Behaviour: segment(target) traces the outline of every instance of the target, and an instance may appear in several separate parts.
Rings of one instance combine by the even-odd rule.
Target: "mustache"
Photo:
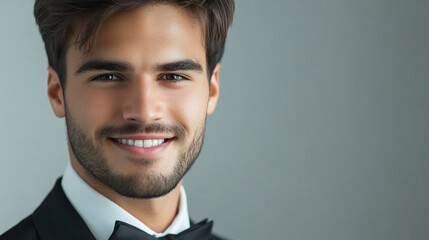
[[[145,133],[146,134],[154,133],[163,134],[173,134],[175,137],[182,138],[187,134],[184,127],[180,125],[168,125],[160,123],[152,123],[147,125],[137,124],[128,124],[121,126],[110,126],[104,127],[97,131],[96,135],[98,139],[102,139],[111,137],[113,135],[141,134]]]

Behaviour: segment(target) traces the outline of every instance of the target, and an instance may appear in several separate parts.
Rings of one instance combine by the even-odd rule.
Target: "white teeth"
[[[152,147],[153,143],[152,145],[152,140],[144,140],[144,146],[145,148],[150,147]]]
[[[139,147],[143,147],[143,140],[135,140],[134,142],[134,146]]]
[[[165,142],[165,139],[159,139],[149,140],[151,139],[143,140],[124,139],[116,139],[117,142],[120,143],[132,146],[139,147],[149,148],[152,147],[157,146]]]

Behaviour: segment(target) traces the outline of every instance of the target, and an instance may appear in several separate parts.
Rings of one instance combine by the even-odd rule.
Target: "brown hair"
[[[34,7],[34,15],[44,42],[48,58],[48,62],[58,73],[64,91],[65,85],[66,70],[65,63],[65,55],[70,43],[70,39],[73,34],[73,30],[72,25],[79,19],[85,19],[86,28],[78,35],[74,43],[81,49],[87,51],[91,50],[95,35],[100,26],[104,21],[115,13],[136,8],[147,4],[166,3],[183,7],[198,18],[204,32],[208,78],[210,78],[216,65],[222,58],[228,28],[232,22],[235,6],[234,0],[36,0]]]

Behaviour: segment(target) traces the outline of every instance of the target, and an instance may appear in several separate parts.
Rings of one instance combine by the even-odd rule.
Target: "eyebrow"
[[[182,70],[189,71],[195,71],[201,73],[203,70],[201,64],[190,59],[183,59],[185,60],[180,60],[158,65],[154,69],[159,72],[172,71],[178,71]]]
[[[122,71],[122,72],[126,71],[131,72],[134,70],[133,66],[128,63],[124,62],[111,61],[101,60],[92,60],[85,63],[76,71],[75,76],[89,71],[98,71],[102,70],[109,71]],[[190,59],[183,59],[185,60],[180,60],[167,63],[161,64],[156,65],[155,70],[159,72],[172,71],[178,71],[182,70],[189,71],[195,71],[199,73],[203,72],[203,68],[202,68],[201,64]]]
[[[75,75],[90,71],[98,71],[102,70],[113,71],[133,71],[133,67],[129,64],[125,62],[108,61],[102,60],[92,60],[85,63],[76,71]]]

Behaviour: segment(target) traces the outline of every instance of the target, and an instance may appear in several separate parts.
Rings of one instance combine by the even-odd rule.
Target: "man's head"
[[[195,0],[147,1],[127,0],[96,1],[36,0],[35,14],[47,51],[49,62],[48,95],[55,114],[66,119],[71,160],[84,170],[79,174],[88,175],[124,196],[146,198],[162,196],[173,189],[191,166],[199,154],[203,140],[206,116],[214,111],[219,94],[219,64],[223,51],[227,29],[231,22],[234,8],[234,1],[218,0],[202,1]]]
[[[65,59],[68,48],[72,45],[76,45],[79,49],[90,51],[94,43],[93,41],[98,33],[99,28],[105,20],[118,12],[127,11],[151,4],[168,4],[184,8],[190,14],[197,19],[201,26],[206,51],[207,71],[209,79],[217,63],[219,63],[222,57],[228,28],[232,22],[235,7],[234,0],[35,0],[34,15],[44,42],[48,58],[49,65],[55,69],[59,76],[63,88],[65,87],[66,75]]]

